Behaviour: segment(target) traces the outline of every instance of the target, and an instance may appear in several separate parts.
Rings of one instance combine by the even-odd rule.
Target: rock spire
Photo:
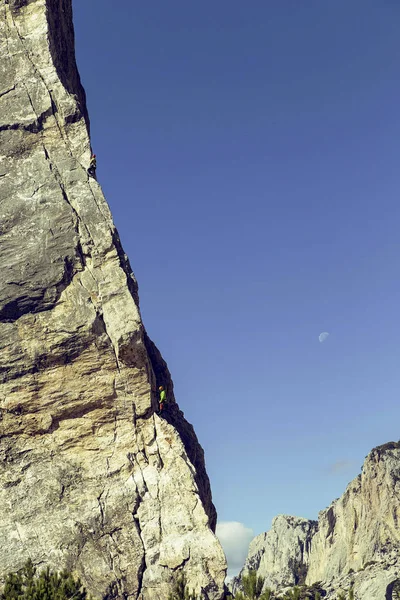
[[[214,533],[216,518],[202,449],[174,399],[173,386],[166,364],[146,333],[140,315],[137,285],[99,184],[86,174],[91,152],[85,95],[75,63],[71,0],[0,0],[0,577],[22,566],[30,556],[35,564],[69,569],[81,577],[89,592],[100,599],[108,589],[111,597],[150,600],[168,597],[175,574],[183,568],[190,586],[208,600],[221,599],[226,566],[224,555]],[[164,418],[157,415],[157,386],[162,384],[167,391],[169,406]]]

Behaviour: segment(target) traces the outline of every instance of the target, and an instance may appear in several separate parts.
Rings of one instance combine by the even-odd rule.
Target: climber
[[[96,172],[97,163],[95,154],[92,154],[90,160],[90,165],[87,171],[89,176],[95,178]]]
[[[167,399],[166,397],[166,393],[163,386],[160,386],[159,389],[160,394],[159,401],[159,413],[161,413],[163,409],[164,403],[165,403]]]

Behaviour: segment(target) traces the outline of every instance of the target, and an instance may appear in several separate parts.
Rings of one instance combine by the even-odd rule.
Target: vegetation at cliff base
[[[38,574],[31,560],[28,560],[24,567],[19,571],[15,573],[9,573],[6,578],[3,590],[0,594],[0,600],[65,600],[69,599],[78,600],[91,600],[79,579],[75,580],[72,575],[66,571],[59,573],[51,571],[49,567],[43,570]]]
[[[197,600],[197,596],[194,592],[189,590],[187,583],[186,577],[184,573],[180,573],[175,580],[172,593],[168,596],[168,600]]]
[[[241,580],[241,584],[243,589],[243,593],[241,592],[236,593],[235,600],[273,600],[272,592],[268,589],[263,592],[262,591],[264,584],[265,579],[263,577],[257,576],[257,572],[254,570],[250,570],[247,575],[243,576]]]
[[[354,597],[354,592],[352,588],[349,591],[348,595],[342,592],[340,592],[337,598],[337,600],[355,600]]]
[[[265,578],[258,576],[256,570],[250,570],[247,575],[244,575],[241,580],[241,585],[242,591],[238,591],[233,598],[236,600],[321,600],[326,594],[325,590],[321,587],[319,583],[316,583],[311,586],[303,585],[294,587],[282,593],[274,592],[268,588],[263,590]]]

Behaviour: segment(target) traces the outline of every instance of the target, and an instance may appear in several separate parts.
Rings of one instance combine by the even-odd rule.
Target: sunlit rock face
[[[256,570],[265,580],[265,588],[276,589],[283,585],[288,586],[297,584],[301,578],[305,565],[308,561],[311,539],[316,530],[317,522],[285,515],[279,515],[273,519],[271,530],[254,538],[250,544],[247,558],[242,574],[250,570]],[[235,590],[240,578],[236,578],[234,585]]]
[[[34,563],[73,570],[96,597],[101,597],[108,588],[116,598],[168,598],[174,576],[183,568],[190,586],[210,600],[221,599],[226,565],[222,550],[214,534],[216,518],[202,449],[191,425],[186,422],[175,401],[171,379],[165,362],[147,336],[141,320],[136,283],[98,182],[86,174],[91,151],[85,96],[75,64],[71,0],[0,0],[0,455],[0,576],[23,565],[30,556]],[[162,384],[167,389],[168,407],[162,418],[157,413],[157,387]]]
[[[265,585],[277,590],[304,581],[309,585],[321,581],[328,593],[326,598],[336,598],[338,591],[348,591],[353,585],[357,600],[392,600],[393,582],[400,578],[400,444],[392,442],[376,448],[367,456],[361,474],[349,484],[344,494],[319,514],[318,522],[284,516],[274,519],[271,531],[257,537],[251,544],[243,573],[250,569],[256,569],[261,576],[265,577]]]

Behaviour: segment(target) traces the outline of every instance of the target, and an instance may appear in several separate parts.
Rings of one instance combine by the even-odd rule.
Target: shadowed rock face
[[[66,567],[80,575],[90,592],[100,597],[111,584],[116,597],[149,599],[167,598],[175,570],[184,568],[190,585],[211,600],[222,597],[226,561],[214,533],[216,518],[201,446],[174,399],[172,382],[165,362],[145,332],[140,315],[136,282],[98,183],[87,176],[90,148],[85,97],[74,60],[71,0],[0,0],[0,576],[21,566],[29,557],[58,569]],[[156,415],[157,386],[165,385],[170,403],[163,419]]]
[[[296,578],[300,571],[308,585],[321,580],[328,593],[327,598],[336,598],[338,591],[346,591],[354,584],[355,597],[364,600],[391,600],[394,583],[400,576],[400,443],[391,442],[372,450],[365,460],[361,474],[349,484],[344,494],[326,509],[320,512],[318,522],[284,516],[279,516],[274,520],[270,531],[257,537],[252,541],[244,570],[253,568],[266,578],[266,584],[276,589],[297,583]]]

